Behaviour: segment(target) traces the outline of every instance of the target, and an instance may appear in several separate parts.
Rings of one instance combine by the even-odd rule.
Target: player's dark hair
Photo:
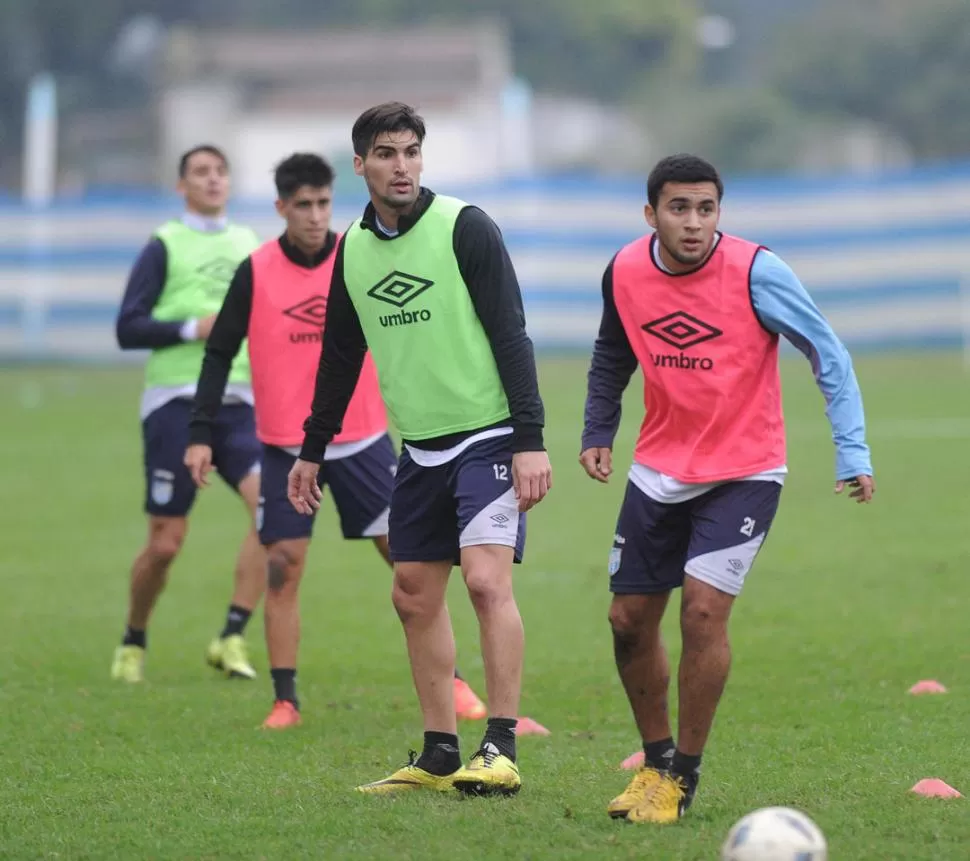
[[[702,158],[689,154],[676,154],[667,157],[658,162],[649,174],[647,185],[648,203],[656,209],[665,184],[669,182],[689,184],[707,182],[713,183],[717,189],[718,203],[722,200],[724,189],[721,178],[715,167]]]
[[[294,153],[276,165],[274,179],[278,197],[282,200],[290,199],[301,187],[308,186],[316,189],[332,186],[335,175],[334,170],[326,160],[317,154],[309,153]]]
[[[384,133],[411,131],[415,134],[419,143],[423,142],[426,132],[424,120],[412,107],[400,102],[387,102],[370,108],[360,115],[354,124],[351,135],[355,154],[363,158],[371,149],[377,136]]]
[[[228,170],[229,164],[227,156],[219,147],[211,144],[200,144],[188,150],[180,157],[178,169],[179,178],[184,178],[187,172],[190,159],[195,155],[201,153],[207,153],[219,158]]]

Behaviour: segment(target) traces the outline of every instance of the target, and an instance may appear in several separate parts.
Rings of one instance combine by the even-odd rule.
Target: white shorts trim
[[[498,545],[515,547],[518,539],[519,519],[518,502],[515,497],[514,488],[510,488],[484,508],[470,520],[459,536],[459,548],[483,545]]]
[[[389,518],[390,508],[388,505],[384,510],[375,520],[362,531],[361,537],[380,537],[388,534],[389,528]]]
[[[685,566],[685,573],[727,594],[736,596],[740,593],[746,578],[765,539],[767,533],[763,532],[745,543],[703,554],[688,560]]]

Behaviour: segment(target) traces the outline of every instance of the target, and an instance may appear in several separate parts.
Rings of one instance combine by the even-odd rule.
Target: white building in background
[[[485,22],[459,28],[432,27],[371,30],[293,32],[171,31],[167,43],[159,106],[162,140],[158,177],[167,182],[177,154],[205,139],[225,147],[233,160],[237,194],[259,197],[272,193],[272,165],[296,149],[325,152],[343,174],[349,173],[352,154],[350,131],[355,118],[369,105],[394,99],[414,105],[427,120],[426,173],[428,184],[458,183],[534,172],[530,95],[514,78],[508,37],[500,24]]]

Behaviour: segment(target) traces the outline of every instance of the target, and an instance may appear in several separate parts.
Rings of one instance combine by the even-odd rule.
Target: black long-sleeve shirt
[[[237,268],[207,341],[190,422],[190,443],[211,445],[212,428],[216,420],[232,365],[249,330],[253,296],[253,272],[251,256],[247,256]],[[322,249],[314,257],[309,257],[290,242],[285,233],[278,238],[281,249],[290,261],[305,268],[312,269],[322,264],[335,251],[336,235],[330,232]]]
[[[603,308],[600,325],[588,374],[588,393],[584,410],[584,430],[582,438],[582,450],[594,447],[612,448],[613,442],[620,425],[622,395],[638,365],[638,360],[631,346],[616,308],[613,292],[613,273],[614,257],[605,270],[602,281]]]
[[[453,247],[459,270],[490,344],[509,407],[510,419],[499,424],[512,426],[512,451],[543,450],[544,409],[539,392],[533,345],[526,331],[520,286],[498,227],[481,209],[467,205],[457,217],[453,235]],[[343,241],[338,248],[328,304],[321,357],[311,415],[304,424],[305,438],[300,458],[320,463],[327,445],[338,432],[359,376],[367,347],[360,321],[349,295],[343,275]],[[434,198],[433,191],[422,189],[413,212],[399,219],[397,236],[414,227]],[[479,430],[413,442],[416,447],[435,451],[448,448]],[[371,230],[379,239],[394,241],[378,227],[373,204],[368,204],[360,228]]]
[[[160,238],[154,238],[142,249],[131,270],[116,322],[116,338],[121,349],[156,349],[172,346],[183,342],[181,331],[186,321],[160,321],[152,318],[152,312],[163,290],[166,281],[168,260],[166,246]]]

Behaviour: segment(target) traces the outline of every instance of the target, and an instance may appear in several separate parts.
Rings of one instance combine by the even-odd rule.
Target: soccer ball
[[[721,854],[722,861],[827,861],[828,856],[826,839],[820,829],[807,815],[793,808],[781,807],[768,807],[751,812],[738,821],[731,829],[722,847]]]

